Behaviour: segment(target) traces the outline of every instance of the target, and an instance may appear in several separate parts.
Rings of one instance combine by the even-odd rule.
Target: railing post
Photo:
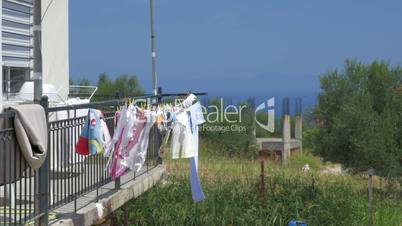
[[[115,182],[115,190],[116,190],[120,189],[121,183],[120,177],[116,179]],[[120,93],[118,90],[115,94],[115,98],[118,99],[122,98],[121,97]],[[118,110],[119,106],[116,106],[116,111]]]
[[[161,147],[163,140],[162,136],[158,130],[156,130],[157,136],[156,142],[158,142],[157,144],[156,153],[158,157],[156,164],[158,165],[163,163],[162,157],[160,156],[159,149]],[[158,103],[162,103],[162,87],[158,87],[158,100],[157,98]]]
[[[48,153],[44,162],[38,171],[36,178],[36,183],[37,191],[35,203],[35,208],[38,214],[42,215],[38,218],[37,225],[42,226],[47,226],[48,224],[49,199],[49,153]],[[41,99],[40,103],[45,110],[46,117],[48,129],[49,129],[49,120],[47,112],[48,104],[48,97],[44,95]],[[48,138],[48,146],[47,151],[50,152],[49,145],[50,140]],[[48,136],[50,134],[48,131]]]

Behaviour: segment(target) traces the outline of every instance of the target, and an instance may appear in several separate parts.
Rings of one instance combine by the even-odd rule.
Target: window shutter
[[[32,14],[33,0],[2,0],[2,54],[3,66],[10,67],[15,67],[32,68],[33,64],[33,48],[32,25],[33,19]]]

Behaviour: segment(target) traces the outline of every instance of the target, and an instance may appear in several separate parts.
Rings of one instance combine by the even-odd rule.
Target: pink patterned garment
[[[124,151],[124,157],[128,157],[129,156],[129,152],[131,151],[135,144],[137,144],[140,136],[146,124],[147,120],[143,111],[139,109],[137,111],[136,117],[137,115],[137,119],[134,126],[133,125],[132,132],[133,136],[130,139],[127,146]]]
[[[127,125],[126,120],[127,109],[125,108],[120,112],[116,112],[115,117],[115,122],[117,122],[115,126],[115,128],[120,128],[114,132],[118,133],[113,137],[117,139],[115,145],[115,150],[114,150],[111,163],[109,167],[109,173],[113,180],[115,180],[123,175],[127,169],[128,168],[120,164],[120,160],[122,159],[121,151],[122,149],[121,144],[123,139],[123,135],[125,130],[125,125]]]

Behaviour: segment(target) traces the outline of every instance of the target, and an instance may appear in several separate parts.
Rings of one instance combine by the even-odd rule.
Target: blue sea
[[[256,106],[271,98],[275,98],[275,109],[276,115],[281,115],[283,107],[283,99],[287,97],[290,99],[290,110],[293,115],[295,111],[295,102],[296,98],[302,98],[302,110],[304,111],[307,109],[316,107],[318,95],[318,91],[314,92],[283,92],[243,92],[245,93],[212,92],[208,93],[208,95],[202,98],[205,104],[207,99],[222,98],[225,100],[225,105],[229,104],[233,104],[235,105],[240,103],[245,102],[251,98],[254,98]]]

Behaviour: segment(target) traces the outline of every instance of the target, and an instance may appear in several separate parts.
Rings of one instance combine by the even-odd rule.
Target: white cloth
[[[182,106],[185,108],[187,108],[193,105],[193,102],[197,100],[197,98],[194,94],[190,94],[182,103]]]
[[[189,107],[189,109],[192,127],[194,128],[194,127],[202,124],[205,123],[205,119],[203,114],[202,109],[200,102],[198,102]]]
[[[189,123],[189,119],[188,115],[186,111],[180,111],[182,112],[178,112],[176,115],[176,119],[181,125],[185,126]]]
[[[145,126],[142,131],[138,141],[133,148],[134,149],[129,152],[129,156],[124,158],[121,162],[121,164],[125,166],[130,168],[132,171],[136,172],[140,171],[146,160],[146,156],[148,148],[149,138],[150,131],[156,120],[154,115],[149,115],[147,118],[147,122]]]
[[[109,149],[110,142],[111,140],[111,136],[108,128],[106,123],[104,119],[99,120],[101,121],[101,131],[102,135],[103,149],[105,150]]]
[[[204,200],[205,196],[203,192],[199,176],[198,175],[198,161],[199,139],[199,125],[205,123],[204,116],[202,112],[202,108],[199,102],[197,102],[189,108],[190,116],[190,122],[192,135],[193,145],[193,150],[196,155],[190,159],[190,181],[193,200],[197,202]]]
[[[173,159],[184,158],[190,158],[198,155],[197,151],[195,153],[193,138],[191,130],[189,123],[186,124],[188,125],[184,125],[177,121],[177,122],[174,123],[172,131],[172,136],[171,147],[172,157]]]

